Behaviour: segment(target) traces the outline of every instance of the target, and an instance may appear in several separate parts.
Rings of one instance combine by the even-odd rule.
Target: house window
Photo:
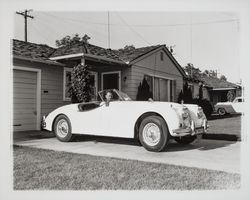
[[[69,91],[71,84],[71,73],[72,69],[70,68],[64,68],[64,76],[63,91],[63,100],[65,101],[69,101],[71,100]]]
[[[164,59],[164,53],[162,52],[160,52],[160,58],[162,62]]]
[[[159,77],[155,76],[145,75],[145,78],[149,86],[149,90],[153,93],[153,99],[156,101],[168,101],[173,102],[175,99],[175,86],[176,88],[175,80],[173,80],[163,77]]]
[[[63,92],[63,100],[66,101],[71,101],[71,99],[69,91],[71,84],[71,78],[72,68],[64,68],[64,75]],[[97,90],[97,72],[92,72],[91,70],[90,75],[91,92],[91,98],[92,100],[96,100]]]

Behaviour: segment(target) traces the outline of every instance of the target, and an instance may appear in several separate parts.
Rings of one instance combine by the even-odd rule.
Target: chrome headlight
[[[205,115],[202,108],[200,107],[198,107],[197,114],[198,118],[200,119],[204,117]]]
[[[181,113],[182,118],[183,122],[183,127],[186,128],[191,126],[191,119],[189,111],[187,107],[183,107]]]

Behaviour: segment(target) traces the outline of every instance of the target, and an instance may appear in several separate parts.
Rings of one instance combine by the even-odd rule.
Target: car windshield
[[[112,101],[130,101],[131,99],[127,94],[122,92],[115,89],[109,89],[105,90],[98,92],[98,95],[101,101],[107,101],[107,97],[108,95],[111,100]]]

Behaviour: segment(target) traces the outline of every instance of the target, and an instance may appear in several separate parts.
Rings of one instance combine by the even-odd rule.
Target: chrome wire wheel
[[[63,138],[67,136],[69,132],[69,127],[68,122],[64,119],[60,119],[57,124],[57,125],[56,129],[57,133],[58,136]]]
[[[148,123],[144,126],[142,134],[144,142],[149,146],[154,146],[158,144],[161,138],[161,132],[159,126],[154,123]]]

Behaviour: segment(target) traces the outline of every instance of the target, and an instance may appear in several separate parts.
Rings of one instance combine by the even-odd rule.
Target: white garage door
[[[17,131],[36,130],[37,126],[37,72],[28,71],[20,70],[14,70],[13,73],[13,131]]]

